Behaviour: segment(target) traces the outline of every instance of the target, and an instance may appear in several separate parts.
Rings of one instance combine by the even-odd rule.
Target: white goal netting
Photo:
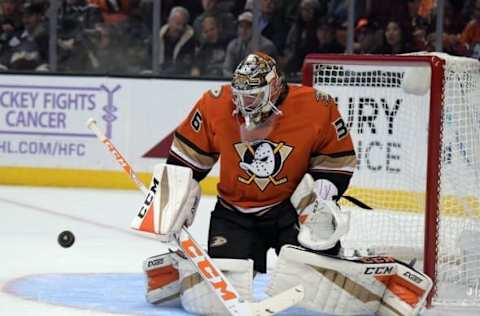
[[[313,86],[334,96],[353,137],[358,160],[358,166],[347,194],[357,198],[375,209],[371,211],[358,209],[349,204],[344,205],[352,208],[351,230],[342,242],[345,248],[386,253],[408,258],[418,258],[422,263],[426,252],[430,258],[436,253],[431,263],[427,263],[426,270],[435,271],[436,293],[433,298],[433,304],[480,306],[480,63],[475,60],[436,54],[400,57],[372,56],[366,58],[349,56],[315,55],[307,58],[305,75],[304,82],[312,82]],[[440,126],[436,132],[430,124],[435,112],[431,109],[441,109],[440,104],[443,108]],[[430,202],[431,209],[427,210],[426,201],[433,196]],[[429,220],[425,223],[426,213]]]

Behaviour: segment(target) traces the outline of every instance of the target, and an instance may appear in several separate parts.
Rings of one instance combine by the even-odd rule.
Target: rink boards
[[[226,83],[219,81],[211,81],[138,78],[86,77],[31,75],[3,75],[0,84],[0,184],[19,184],[23,185],[134,189],[130,180],[121,172],[113,159],[105,150],[85,124],[90,117],[96,119],[100,128],[113,141],[145,183],[150,182],[152,166],[167,157],[174,129],[188,113],[195,102],[205,91]],[[356,172],[369,182],[358,188],[354,183],[350,195],[354,195],[373,207],[420,213],[424,208],[424,185],[419,181],[416,187],[406,186],[407,181],[394,181],[392,185],[379,187],[375,180],[385,176],[376,173],[388,171],[387,165],[378,170],[363,162]],[[444,197],[444,204],[451,205],[458,212],[465,207],[478,213],[479,203],[475,197],[449,195]],[[200,185],[205,194],[217,194],[216,185],[218,181],[218,166],[215,166],[211,173]],[[362,158],[358,161],[369,161],[375,165],[381,162],[382,151],[361,149],[357,143],[357,151]],[[406,179],[412,177],[408,170],[400,169],[395,172],[395,178]],[[389,156],[405,159],[397,147]],[[390,169],[399,164],[399,160],[388,164]],[[404,149],[409,144],[401,144]],[[384,198],[379,202],[379,196]]]

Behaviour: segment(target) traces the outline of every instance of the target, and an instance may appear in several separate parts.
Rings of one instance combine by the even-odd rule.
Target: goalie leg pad
[[[433,285],[432,280],[424,274],[398,261],[397,266],[397,273],[388,280],[386,291],[382,299],[382,304],[379,308],[377,315],[381,316],[414,315],[420,314],[426,302],[427,297]]]
[[[298,247],[287,245],[282,248],[267,291],[268,295],[274,295],[300,282],[305,288],[304,300],[298,306],[319,312],[341,315],[355,315],[376,314],[382,316],[411,316],[418,315],[424,305],[427,296],[432,286],[432,282],[427,276],[400,262],[391,257],[342,258],[313,253]]]
[[[179,267],[181,283],[181,302],[184,309],[191,313],[203,315],[228,315],[229,313],[219,299],[189,262],[182,262]],[[222,271],[239,293],[242,299],[248,301],[252,301],[253,275],[253,260],[231,259],[212,259],[217,267]]]
[[[364,278],[361,268],[353,266],[347,261],[310,252],[304,249],[288,245],[282,248],[267,291],[268,295],[274,295],[300,282],[305,288],[304,300],[298,306],[318,312],[340,315],[366,315],[375,313],[378,309],[385,287],[382,283],[372,278]]]
[[[180,294],[180,283],[178,267],[180,261],[187,261],[176,252],[167,253],[147,258],[143,264],[143,269],[145,273],[147,285],[146,296],[147,303],[155,304],[170,303],[179,298]]]

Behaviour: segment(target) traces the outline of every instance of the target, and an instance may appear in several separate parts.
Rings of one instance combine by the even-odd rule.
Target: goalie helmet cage
[[[429,305],[480,307],[480,64],[477,60],[437,53],[416,53],[405,55],[353,55],[309,54],[305,60],[303,68],[303,84],[312,86],[334,97],[353,138],[358,164],[347,193],[373,207],[372,211],[362,210],[346,202],[345,206],[352,209],[351,230],[341,241],[346,251],[359,250],[364,253],[390,254],[406,260],[416,258],[423,261],[423,270],[434,280],[434,288],[429,299]]]

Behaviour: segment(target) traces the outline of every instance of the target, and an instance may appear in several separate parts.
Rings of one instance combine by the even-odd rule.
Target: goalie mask
[[[284,87],[283,79],[279,74],[274,59],[263,53],[258,52],[249,55],[240,63],[233,74],[232,87],[233,102],[235,105],[234,115],[240,115],[243,119],[242,124],[245,130],[250,131],[260,126],[264,123],[274,114],[282,114],[275,105]]]

